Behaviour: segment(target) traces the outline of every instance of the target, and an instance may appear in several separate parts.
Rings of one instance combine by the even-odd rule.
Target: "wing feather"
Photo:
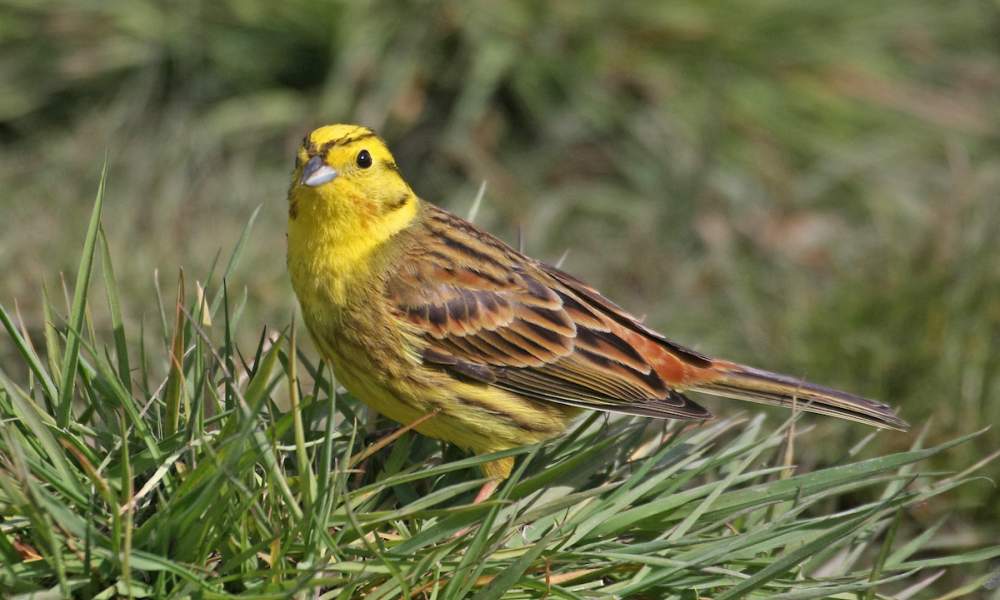
[[[711,415],[664,381],[659,372],[683,373],[685,368],[694,368],[709,359],[670,343],[582,282],[552,267],[534,261],[468,223],[428,204],[419,241],[411,250],[413,256],[387,281],[386,294],[400,319],[411,325],[426,345],[423,354],[424,363],[445,369],[460,377],[478,381],[536,401],[561,403],[591,409],[668,418],[703,419]],[[664,360],[676,361],[673,371],[658,368]],[[655,360],[649,358],[650,347],[656,347]]]

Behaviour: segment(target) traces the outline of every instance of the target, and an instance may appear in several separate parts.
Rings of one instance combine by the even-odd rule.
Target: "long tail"
[[[706,382],[700,382],[689,388],[695,391],[736,399],[797,409],[833,416],[878,427],[906,431],[910,426],[895,414],[891,407],[885,404],[841,391],[803,381],[795,378],[726,361],[715,360],[711,367],[719,376]]]

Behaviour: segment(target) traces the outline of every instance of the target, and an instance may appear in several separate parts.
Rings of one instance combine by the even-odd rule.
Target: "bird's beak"
[[[313,156],[304,166],[300,179],[300,183],[310,187],[315,187],[331,181],[337,177],[338,173],[336,170],[326,164],[321,156]]]

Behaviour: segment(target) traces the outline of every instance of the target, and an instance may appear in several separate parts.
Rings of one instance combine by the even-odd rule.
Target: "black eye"
[[[356,161],[357,165],[361,168],[365,169],[369,168],[372,164],[372,158],[370,154],[367,150],[361,150],[357,156]]]

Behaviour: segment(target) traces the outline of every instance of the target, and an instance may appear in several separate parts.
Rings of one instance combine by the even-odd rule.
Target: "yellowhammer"
[[[403,178],[385,143],[366,127],[339,124],[319,128],[306,137],[299,151],[289,195],[288,266],[307,326],[323,355],[331,362],[338,380],[353,394],[392,419],[405,424],[434,413],[415,428],[420,432],[481,454],[557,437],[582,408],[672,419],[705,420],[712,415],[683,394],[692,391],[791,407],[902,431],[908,427],[887,405],[789,377],[702,355],[668,340],[583,282],[554,267],[532,259],[466,221],[420,199]],[[483,469],[494,483],[485,485],[479,497],[485,497],[511,472],[513,458],[489,462]]]

